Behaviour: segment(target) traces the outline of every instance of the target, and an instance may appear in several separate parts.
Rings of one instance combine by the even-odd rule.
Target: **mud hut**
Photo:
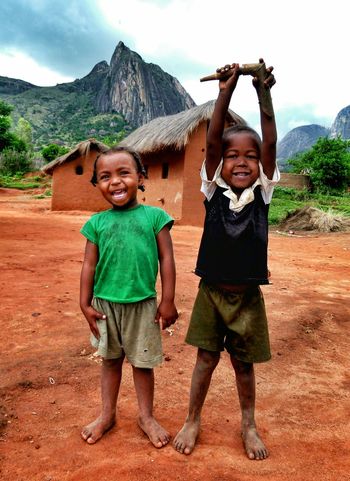
[[[139,202],[164,208],[179,224],[201,226],[204,218],[203,196],[200,192],[200,179],[199,172],[205,155],[206,135],[208,124],[213,112],[215,100],[203,104],[170,116],[156,118],[133,132],[118,145],[132,147],[140,153],[147,172],[146,191],[139,193]],[[104,200],[97,189],[90,184],[94,161],[99,153],[109,150],[107,146],[92,138],[78,144],[74,149],[43,167],[44,172],[53,176],[52,210],[74,210],[97,211],[109,208],[109,204]],[[227,126],[246,122],[231,110],[227,113]]]
[[[47,174],[52,175],[53,179],[52,186],[52,198],[51,209],[56,211],[59,210],[72,210],[99,211],[108,208],[109,204],[104,200],[99,192],[90,182],[92,174],[94,161],[99,154],[108,150],[108,146],[94,139],[89,139],[78,144],[69,152],[45,165],[41,170]]]
[[[213,112],[215,101],[210,101],[203,104],[170,116],[156,118],[133,132],[119,144],[133,148],[140,153],[148,175],[146,183],[146,190],[141,197],[142,201],[150,205],[162,207],[180,224],[202,226],[204,217],[203,196],[200,191],[200,168],[205,157],[206,135],[208,124]],[[227,125],[247,123],[230,109],[227,116]]]

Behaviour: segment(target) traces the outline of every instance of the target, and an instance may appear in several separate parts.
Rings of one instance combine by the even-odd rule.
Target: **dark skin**
[[[276,148],[277,136],[274,116],[270,117],[260,108],[260,114],[262,134],[262,144],[260,149],[256,138],[253,133],[247,132],[234,133],[227,139],[224,150],[222,143],[226,114],[240,75],[238,64],[232,64],[217,70],[230,72],[230,76],[224,80],[219,80],[219,93],[207,133],[206,164],[207,179],[212,180],[222,158],[223,162],[221,176],[239,198],[243,191],[257,180],[259,176],[259,160],[268,179],[272,179],[276,164]],[[220,352],[209,351],[199,348],[191,382],[189,409],[185,423],[175,438],[173,443],[176,450],[181,453],[189,455],[193,450],[200,432],[201,414],[213,373],[220,359]],[[253,364],[239,361],[231,353],[230,358],[235,375],[242,417],[241,424],[241,431],[244,448],[249,459],[256,460],[262,460],[268,457],[268,451],[258,433],[255,421],[255,380]],[[275,82],[272,72],[273,68],[269,68],[267,77],[264,86],[260,86],[257,79],[252,79],[259,98],[259,88],[270,88]],[[244,292],[247,286],[239,285],[219,284],[219,287],[236,292]]]
[[[97,186],[107,201],[116,209],[123,210],[137,207],[137,190],[144,181],[143,175],[137,171],[137,166],[132,156],[126,152],[115,152],[109,155],[102,155],[97,162]],[[103,359],[101,378],[101,387],[102,407],[100,416],[91,423],[83,428],[81,436],[89,444],[93,444],[97,441],[115,424],[116,406],[122,375],[122,368],[124,356],[118,359]],[[167,328],[175,322],[178,316],[174,301],[175,291],[175,265],[171,238],[169,230],[166,225],[156,236],[162,289],[161,300],[158,306],[155,321],[160,323],[162,329]],[[170,439],[170,435],[157,421],[153,415],[154,383],[154,376],[153,369],[139,368],[133,366],[133,378],[139,406],[138,424],[148,437],[155,447],[160,448],[166,445]],[[98,246],[87,240],[80,284],[80,306],[92,333],[96,338],[100,337],[97,320],[105,318],[105,315],[92,307],[94,279],[96,267],[99,257]]]

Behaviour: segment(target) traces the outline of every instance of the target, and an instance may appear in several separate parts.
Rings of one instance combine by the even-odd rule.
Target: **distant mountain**
[[[59,84],[53,87],[38,87],[22,80],[0,77],[0,98],[14,106],[13,116],[15,123],[21,116],[32,124],[34,144],[39,147],[54,142],[70,145],[91,137],[99,139],[123,131],[129,131],[144,124],[156,117],[174,114],[195,106],[194,101],[176,79],[162,70],[159,66],[144,62],[140,56],[119,42],[113,54],[110,65],[105,61],[99,62],[86,77],[67,83]]]
[[[32,88],[37,88],[36,86],[30,83],[21,80],[4,77],[0,77],[0,94],[4,94],[15,95],[23,92]]]
[[[310,149],[320,137],[328,137],[330,130],[315,124],[311,125],[301,126],[295,128],[286,134],[278,144],[277,151],[277,155],[280,168],[284,171],[286,161],[297,154]]]
[[[335,138],[339,136],[343,139],[350,139],[350,105],[341,110],[337,115],[331,127],[327,128],[316,124],[301,126],[294,129],[287,133],[278,144],[277,149],[277,157],[281,170],[286,170],[287,160],[297,154],[310,149],[317,141],[321,137],[326,137]]]
[[[13,118],[15,124],[21,116],[31,123],[33,130],[33,141],[37,148],[53,142],[70,146],[91,137],[101,140],[106,136],[124,132],[127,133],[157,117],[174,114],[195,106],[194,101],[177,80],[154,64],[144,62],[140,56],[125,46],[123,42],[119,42],[109,64],[105,61],[98,62],[87,76],[73,82],[60,84],[53,87],[39,87],[22,80],[0,77],[0,98],[14,106]],[[277,145],[277,155],[279,164],[284,171],[287,159],[298,153],[310,149],[319,138],[327,136],[334,137],[350,138],[350,105],[340,111],[330,129],[317,125],[300,126],[287,133]]]
[[[344,139],[350,139],[350,105],[341,110],[337,115],[335,120],[332,125],[330,131],[330,137],[335,138],[339,136]]]

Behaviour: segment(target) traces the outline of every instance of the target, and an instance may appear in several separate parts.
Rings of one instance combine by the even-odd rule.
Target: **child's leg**
[[[214,351],[216,352],[207,351],[199,348],[198,351],[196,364],[193,371],[190,392],[189,411],[184,425],[175,438],[173,443],[176,450],[180,452],[180,453],[189,454],[193,451],[200,428],[200,418],[203,405],[206,397],[213,373],[220,359],[220,352]]]
[[[116,404],[122,375],[122,367],[124,356],[123,357],[116,359],[103,360],[101,374],[101,387],[102,409],[100,416],[95,421],[84,427],[81,433],[82,438],[89,444],[93,444],[101,438],[106,431],[115,425]]]
[[[139,414],[138,423],[140,427],[145,433],[155,447],[160,448],[166,445],[170,439],[170,435],[156,420],[153,415],[154,385],[154,374],[153,369],[139,368],[133,366],[133,371],[134,383],[138,401],[139,409]]]
[[[268,452],[257,431],[255,421],[255,381],[254,368],[253,364],[240,361],[236,359],[231,355],[231,362],[235,371],[236,377],[236,381],[240,404],[242,415],[242,439],[249,459],[253,459],[260,460],[268,457]]]

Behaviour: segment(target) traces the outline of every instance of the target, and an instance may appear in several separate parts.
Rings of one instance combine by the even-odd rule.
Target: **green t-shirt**
[[[138,302],[144,299],[156,296],[155,284],[158,272],[158,252],[156,236],[166,225],[170,229],[173,224],[173,219],[162,209],[155,207],[139,204],[135,208],[124,210],[112,209],[94,214],[81,229],[81,233],[90,241],[98,246],[99,256],[94,279],[94,296],[113,302],[124,303]]]

